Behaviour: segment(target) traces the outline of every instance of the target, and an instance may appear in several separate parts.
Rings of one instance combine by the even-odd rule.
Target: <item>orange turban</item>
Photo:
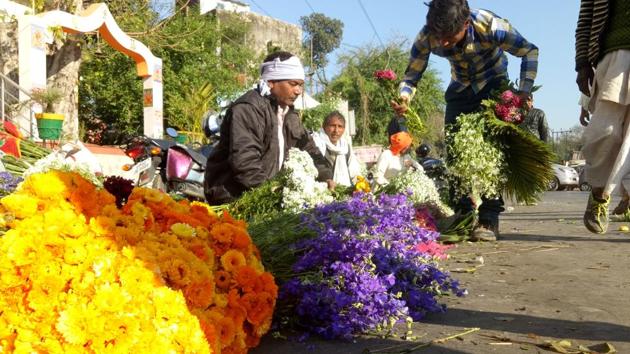
[[[411,146],[412,142],[412,137],[406,132],[399,132],[390,136],[390,149],[393,155],[398,155],[404,150]]]

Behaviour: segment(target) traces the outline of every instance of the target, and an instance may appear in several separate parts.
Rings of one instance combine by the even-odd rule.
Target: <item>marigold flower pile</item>
[[[135,188],[123,208],[117,209],[114,196],[75,173],[51,171],[29,176],[16,192],[0,200],[0,224],[6,231],[0,241],[0,352],[134,352],[151,353],[181,352],[196,353],[243,353],[258,343],[260,338],[270,327],[277,291],[273,277],[263,269],[257,250],[246,231],[244,222],[232,219],[228,214],[217,216],[202,204],[175,201],[159,191]]]

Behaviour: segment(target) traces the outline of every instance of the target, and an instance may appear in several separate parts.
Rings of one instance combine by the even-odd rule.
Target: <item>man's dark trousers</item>
[[[449,88],[445,94],[446,105],[445,120],[445,128],[454,133],[456,127],[454,124],[458,116],[462,114],[477,112],[482,109],[481,102],[485,99],[489,99],[491,92],[500,88],[507,79],[503,77],[499,77],[488,82],[479,92],[475,93],[470,86],[459,92]],[[504,202],[501,196],[494,198],[489,198],[482,196],[482,204],[478,207],[479,215],[479,223],[485,226],[498,226],[499,215],[504,209]],[[473,202],[469,196],[463,196],[454,209],[464,214],[474,210]]]

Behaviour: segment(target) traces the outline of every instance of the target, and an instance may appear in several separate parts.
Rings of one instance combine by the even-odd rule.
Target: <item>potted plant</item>
[[[49,89],[34,89],[31,94],[31,99],[42,107],[42,113],[36,113],[35,116],[37,122],[39,137],[45,140],[56,140],[60,138],[64,119],[64,115],[54,113],[54,105],[60,102],[63,97],[61,90],[54,88]]]

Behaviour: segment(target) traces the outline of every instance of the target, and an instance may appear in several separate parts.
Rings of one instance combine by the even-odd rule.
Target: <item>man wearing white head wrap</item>
[[[289,149],[295,147],[308,152],[314,161],[319,173],[318,180],[328,182],[329,188],[334,188],[332,167],[316,146],[293,108],[293,103],[302,92],[304,81],[304,69],[299,59],[288,52],[276,52],[266,58],[260,68],[261,79],[256,89],[248,91],[231,105],[222,124],[219,144],[209,157],[207,162],[204,187],[208,203],[215,205],[231,202],[247,190],[258,186],[275,176],[282,166],[285,157]]]

